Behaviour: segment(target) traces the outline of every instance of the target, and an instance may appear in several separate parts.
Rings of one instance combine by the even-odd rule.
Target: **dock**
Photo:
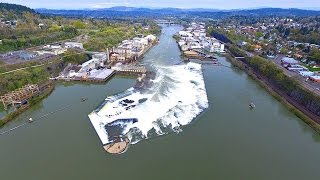
[[[217,61],[217,58],[216,58],[212,55],[209,53],[204,52],[199,50],[193,50],[189,51],[183,51],[183,54],[185,58],[190,59],[196,59],[204,61]]]

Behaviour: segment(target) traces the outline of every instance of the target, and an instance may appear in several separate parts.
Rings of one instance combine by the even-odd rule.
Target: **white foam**
[[[147,138],[148,132],[153,129],[155,130],[157,134],[164,134],[159,124],[164,127],[171,127],[174,129],[180,129],[180,126],[187,125],[201,113],[204,109],[208,108],[208,102],[206,90],[202,72],[201,65],[192,62],[185,65],[178,65],[167,67],[157,67],[157,77],[154,81],[154,86],[146,92],[136,92],[131,88],[124,92],[118,95],[106,98],[107,103],[99,110],[92,112],[89,117],[103,144],[109,143],[108,134],[104,128],[105,125],[118,119],[131,118],[137,118],[138,122],[129,124],[123,130],[123,134],[129,133],[131,128],[138,128],[144,137]],[[135,102],[131,104],[136,106],[126,111],[124,106],[119,105],[118,103],[126,99],[132,100]],[[144,98],[149,99],[143,103],[139,104],[138,101]],[[130,134],[129,138],[133,136]]]

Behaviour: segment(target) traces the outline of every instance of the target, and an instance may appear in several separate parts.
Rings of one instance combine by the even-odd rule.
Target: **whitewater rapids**
[[[89,114],[90,120],[103,144],[109,144],[117,140],[117,138],[125,136],[129,138],[132,144],[151,137],[165,134],[174,131],[181,131],[181,127],[189,124],[202,112],[208,107],[208,100],[202,72],[201,64],[191,63],[169,66],[160,66],[156,67],[157,76],[153,81],[153,86],[142,91],[131,88],[123,92],[116,95],[107,97],[100,107],[96,110]]]

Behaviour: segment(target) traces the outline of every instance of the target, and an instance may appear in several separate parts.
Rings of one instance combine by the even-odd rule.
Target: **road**
[[[317,94],[318,95],[320,95],[320,84],[311,82],[312,81],[307,80],[307,78],[299,75],[298,73],[291,71],[288,70],[281,65],[281,59],[286,56],[284,55],[277,55],[273,62],[280,68],[281,68],[286,75],[295,79],[299,81],[304,87]]]
[[[43,64],[42,64],[26,67],[17,69],[9,71],[2,73],[0,73],[0,75],[3,75],[11,73],[18,71],[27,69],[32,68],[39,67],[47,65],[47,63]],[[50,65],[52,62],[49,62]]]

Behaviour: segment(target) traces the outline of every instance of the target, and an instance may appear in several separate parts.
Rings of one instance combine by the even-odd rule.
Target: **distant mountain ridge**
[[[223,17],[239,15],[244,16],[248,15],[253,16],[320,16],[320,11],[314,10],[308,10],[292,8],[287,9],[277,8],[270,8],[248,9],[242,9],[226,10],[214,9],[200,8],[190,9],[168,8],[143,8],[120,6],[115,7],[98,9],[69,10],[59,10],[41,9],[37,9],[36,11],[43,14],[48,14],[68,16],[94,17],[151,17],[174,16],[195,16],[220,18]]]
[[[122,16],[133,17],[145,16],[147,17],[171,15],[196,15],[208,17],[216,17],[238,15],[268,16],[320,16],[320,11],[314,10],[308,10],[292,8],[288,9],[276,8],[267,8],[251,9],[237,10],[239,9],[229,10],[210,9],[204,8],[187,9],[171,8],[143,8],[120,6],[115,7],[99,9],[70,10],[61,10],[39,9],[35,10],[40,13],[47,14],[51,14],[69,16],[79,16],[102,17],[124,17]]]
[[[96,10],[106,10],[123,11],[155,11],[159,10],[174,11],[182,11],[180,12],[187,11],[193,11],[203,12],[207,11],[208,12],[212,12],[223,11],[218,9],[202,8],[193,8],[189,9],[173,8],[156,8],[138,7],[132,7],[120,6],[116,6],[114,7],[109,8],[95,9]],[[89,10],[91,9],[86,9]],[[227,9],[226,11],[228,11]]]
[[[0,3],[0,12],[4,10],[14,12],[14,14],[20,15],[24,12],[37,13],[48,15],[57,15],[77,17],[102,17],[106,18],[110,17],[114,18],[121,17],[148,17],[159,18],[165,16],[195,16],[216,18],[220,18],[239,15],[242,16],[302,16],[320,16],[320,10],[309,10],[293,8],[286,9],[280,8],[271,8],[267,7],[252,9],[237,9],[225,10],[221,9],[199,8],[188,9],[172,8],[155,8],[137,7],[117,6],[109,8],[95,9],[66,10],[42,9],[38,9],[34,10],[25,6],[14,4]]]

